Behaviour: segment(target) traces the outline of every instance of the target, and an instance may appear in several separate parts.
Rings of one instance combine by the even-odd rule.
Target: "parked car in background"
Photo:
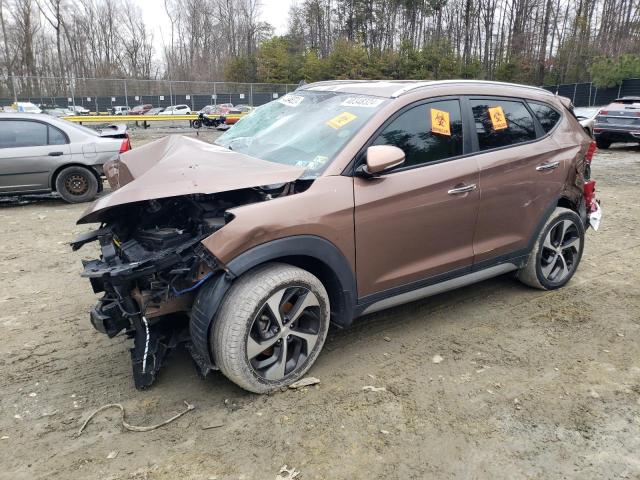
[[[44,113],[59,118],[67,116],[71,115],[70,114],[69,110],[61,107],[53,107],[49,108],[44,108],[43,114]]]
[[[367,82],[337,81],[309,84],[254,111],[211,145],[192,138],[173,136],[152,142],[121,156],[106,168],[114,191],[84,213],[78,223],[96,223],[95,231],[83,234],[71,244],[74,250],[97,240],[102,250],[100,258],[84,262],[84,274],[101,298],[89,317],[95,328],[111,337],[123,332],[135,342],[130,354],[137,388],[150,387],[175,339],[184,339],[202,375],[217,369],[242,388],[259,394],[275,391],[301,378],[318,358],[331,323],[347,328],[356,317],[513,271],[524,284],[547,291],[567,285],[581,263],[587,226],[597,228],[600,212],[588,170],[596,145],[569,110],[570,101],[538,88],[482,81]]]
[[[216,107],[216,111],[215,113],[221,114],[225,114],[229,112],[229,111],[235,107],[232,103],[225,103],[223,104],[217,104]]]
[[[594,129],[594,134],[598,148],[607,149],[612,143],[619,142],[640,142],[640,97],[623,97],[616,100],[607,106],[601,108],[595,119]]]
[[[91,111],[87,108],[84,107],[80,105],[71,106],[73,105],[71,105],[67,107],[67,109],[71,115],[88,115]]]
[[[242,117],[250,113],[254,108],[247,105],[237,105],[231,109],[220,118],[224,120],[224,125],[229,126],[233,125],[239,121]]]
[[[593,130],[595,122],[595,118],[598,113],[601,109],[598,107],[578,107],[574,109],[574,113],[576,117],[587,133],[593,138]]]
[[[130,107],[126,106],[112,106],[111,111],[112,115],[128,115],[130,110]]]
[[[164,111],[164,108],[162,107],[155,107],[157,108],[153,108],[144,113],[144,115],[157,115]]]
[[[42,113],[42,111],[39,107],[34,104],[30,102],[15,102],[12,105],[12,109],[17,112],[22,113]]]
[[[0,113],[0,195],[36,193],[58,192],[63,199],[71,203],[86,202],[94,199],[97,193],[102,190],[102,167],[105,162],[130,149],[130,142],[124,126],[110,126],[101,131],[94,130],[45,114]]]
[[[248,113],[250,112],[255,108],[248,105],[244,105],[240,104],[242,105],[237,105],[230,109],[229,114],[235,113]]]
[[[171,106],[165,108],[159,115],[181,115],[190,114],[191,110],[189,106],[184,104],[179,105]]]
[[[218,114],[218,106],[216,105],[207,105],[200,110],[196,113],[208,115]]]
[[[141,105],[138,105],[133,107],[129,112],[130,115],[143,115],[147,113],[149,111],[154,108],[152,104],[145,104]]]

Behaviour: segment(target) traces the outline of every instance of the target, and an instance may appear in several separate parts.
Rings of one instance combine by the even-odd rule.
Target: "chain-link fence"
[[[171,105],[186,104],[194,111],[209,105],[228,103],[256,106],[262,105],[295,89],[297,84],[273,84],[188,81],[121,79],[71,78],[29,76],[6,77],[0,83],[0,106],[9,105],[16,101],[31,102],[38,105],[55,106],[65,108],[69,106],[82,106],[92,111],[107,111],[114,106],[133,106],[143,104],[151,104],[155,107],[166,107]]]
[[[544,86],[542,88],[562,96],[569,98],[576,107],[604,106],[610,103],[617,98],[628,96],[633,96],[640,97],[640,79],[631,78],[633,79],[626,79],[618,86],[607,88],[599,88],[590,83],[581,83],[550,85]]]
[[[120,79],[71,78],[29,76],[3,77],[0,82],[0,106],[9,105],[16,101],[26,101],[41,105],[62,107],[75,106],[82,106],[92,111],[107,111],[114,106],[133,106],[141,104],[151,104],[155,107],[166,107],[171,105],[186,104],[193,110],[198,110],[207,105],[227,103],[259,106],[283,95],[295,89],[297,85],[291,84],[236,83],[220,82]],[[624,96],[640,96],[640,79],[625,79],[619,86],[608,88],[599,88],[590,83],[580,83],[549,85],[541,87],[552,92],[570,98],[576,107],[606,105],[616,98]]]

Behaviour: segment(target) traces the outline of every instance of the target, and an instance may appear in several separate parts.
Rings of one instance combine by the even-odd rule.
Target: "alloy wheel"
[[[270,296],[262,307],[252,323],[246,343],[247,358],[255,373],[266,380],[273,381],[280,380],[302,367],[314,348],[319,339],[321,322],[319,300],[313,292],[304,287],[287,287],[278,290]]]
[[[551,282],[557,283],[561,282],[571,274],[575,268],[580,254],[582,241],[578,228],[573,221],[564,219],[557,222],[548,232],[543,244],[540,257],[541,267],[541,272],[545,279]]]

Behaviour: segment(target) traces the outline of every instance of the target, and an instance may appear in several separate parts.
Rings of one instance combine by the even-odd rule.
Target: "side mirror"
[[[366,154],[366,165],[361,165],[358,169],[358,173],[364,176],[372,176],[380,173],[402,164],[405,160],[405,154],[403,150],[397,147],[389,145],[376,145],[368,147]]]

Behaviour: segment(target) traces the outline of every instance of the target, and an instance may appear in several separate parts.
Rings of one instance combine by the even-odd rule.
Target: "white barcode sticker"
[[[288,94],[276,100],[276,101],[290,107],[297,107],[304,99],[304,97],[299,95]]]
[[[383,103],[383,99],[376,98],[370,97],[360,96],[358,97],[349,97],[344,100],[341,104],[341,106],[346,107],[355,107],[374,108],[378,106]]]

